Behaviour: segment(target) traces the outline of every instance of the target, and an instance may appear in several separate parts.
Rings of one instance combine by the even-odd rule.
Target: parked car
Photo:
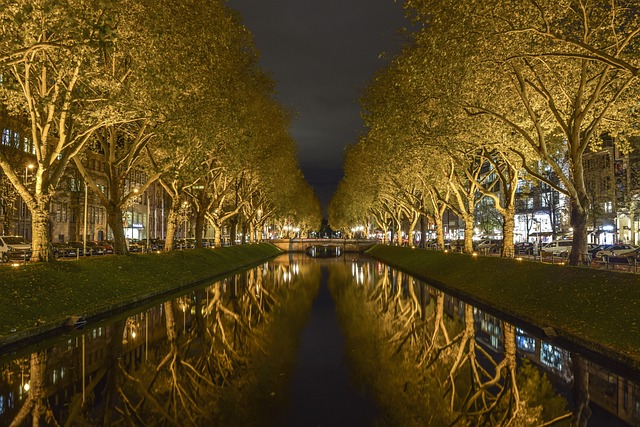
[[[178,239],[174,241],[174,249],[191,249],[195,248],[195,239],[194,239],[188,238],[190,239]]]
[[[22,236],[0,236],[0,257],[3,262],[8,262],[13,259],[30,260],[32,253],[31,248],[31,244],[25,240]]]
[[[114,253],[114,249],[112,244],[106,241],[98,241],[94,243],[103,248],[105,254],[112,254]]]
[[[625,255],[633,252],[636,248],[635,246],[628,244],[615,244],[597,252],[595,256],[596,259],[604,259],[604,257],[611,259],[617,257],[625,258],[626,259]]]
[[[611,246],[613,246],[610,244],[599,244],[589,248],[588,252],[593,260],[598,252],[606,249]]]
[[[69,246],[64,242],[53,242],[51,245],[53,254],[55,258],[60,258],[77,257],[77,250],[74,248]]]
[[[165,242],[164,240],[160,239],[150,239],[149,242],[150,250],[153,251],[160,251],[164,250]]]
[[[86,242],[87,248],[91,248],[92,254],[93,255],[103,255],[107,252],[105,252],[105,248],[94,241],[88,241]]]
[[[129,252],[144,252],[146,246],[144,241],[137,239],[129,239],[128,244],[128,248]]]
[[[85,245],[83,241],[68,241],[67,245],[77,250],[79,256],[90,256],[94,253],[88,245],[85,249]]]
[[[533,255],[535,251],[535,247],[534,243],[530,242],[520,242],[515,244],[514,245],[514,251],[516,255]]]
[[[637,247],[631,251],[626,251],[621,254],[603,255],[602,259],[606,262],[611,263],[628,263],[632,264],[636,263],[640,263],[640,247]]]
[[[484,239],[477,244],[476,249],[478,252],[485,253],[496,253],[502,251],[503,243],[502,239]]]
[[[543,255],[564,256],[568,256],[571,250],[573,244],[573,240],[558,240],[545,244],[541,249],[542,256]]]

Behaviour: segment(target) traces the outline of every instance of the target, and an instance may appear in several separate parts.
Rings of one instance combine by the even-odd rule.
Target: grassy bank
[[[107,311],[111,311],[130,304],[208,279],[269,258],[282,252],[271,244],[259,244],[210,249],[203,249],[156,254],[99,257],[70,262],[46,263],[21,266],[17,268],[3,267],[0,276],[0,305],[6,308],[0,311],[0,346],[33,334],[53,329],[61,325],[72,315],[92,316]]]
[[[603,271],[586,268],[555,265],[490,257],[474,257],[467,255],[379,245],[369,250],[368,254],[425,281],[439,282],[444,288],[468,297],[539,327],[552,327],[559,336],[575,341],[596,351],[624,361],[636,368],[640,369],[640,347],[638,343],[640,322],[640,281],[636,275]]]

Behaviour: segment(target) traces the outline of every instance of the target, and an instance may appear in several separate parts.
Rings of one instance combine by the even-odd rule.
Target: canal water
[[[302,254],[289,254],[216,282],[147,304],[101,322],[89,322],[80,330],[72,329],[47,343],[22,347],[0,355],[0,425],[124,425],[325,426],[570,425],[603,426],[640,426],[640,375],[622,366],[583,353],[569,343],[563,346],[520,321],[483,310],[471,301],[464,301],[364,256],[340,253],[321,259]]]

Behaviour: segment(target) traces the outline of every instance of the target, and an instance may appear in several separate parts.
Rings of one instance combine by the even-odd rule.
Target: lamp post
[[[184,201],[182,207],[183,205],[184,219],[184,225],[183,234],[185,246],[186,246],[187,232],[187,227],[188,215],[187,211],[188,203],[187,201]]]
[[[165,237],[165,211],[164,194],[165,193],[161,192],[161,237],[164,241]]]
[[[88,186],[86,181],[85,179],[84,186],[85,191],[84,204],[84,220],[83,241],[83,256],[86,256],[86,249],[87,231],[87,227],[88,223],[87,219],[88,213]]]
[[[147,194],[146,200],[147,204],[147,210],[145,230],[146,232],[146,244],[147,252],[149,252],[150,248],[150,226],[149,222],[150,214],[150,197],[148,193]]]

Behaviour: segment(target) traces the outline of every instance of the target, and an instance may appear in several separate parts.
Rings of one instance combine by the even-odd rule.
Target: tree
[[[607,3],[574,0],[566,2],[532,1],[518,3],[494,1],[478,4],[472,2],[410,1],[406,2],[423,25],[422,36],[427,42],[438,47],[442,68],[441,75],[448,78],[462,68],[466,74],[459,82],[461,96],[456,102],[471,116],[499,120],[527,144],[528,148],[553,171],[562,184],[555,189],[569,196],[571,208],[570,216],[573,229],[573,246],[570,258],[572,265],[581,262],[586,252],[586,223],[589,201],[585,186],[582,157],[586,150],[597,147],[601,135],[606,132],[614,133],[620,145],[633,132],[629,127],[638,92],[638,69],[634,65],[640,56],[637,40],[640,34],[637,9],[630,0]],[[546,179],[531,166],[538,161],[515,147],[513,151],[521,155],[526,171],[541,181]],[[556,158],[566,158],[569,163],[565,170]]]
[[[34,186],[27,188],[19,175],[22,168],[16,169],[4,152],[0,150],[0,166],[27,205],[32,214],[33,240],[33,261],[49,260],[49,213],[51,201],[68,162],[83,149],[95,130],[107,123],[119,120],[109,109],[108,98],[119,89],[99,65],[103,46],[112,43],[114,7],[110,0],[88,8],[84,1],[66,0],[54,7],[45,1],[23,1],[7,3],[0,16],[3,22],[0,35],[0,74],[2,78],[0,97],[9,114],[28,123],[29,134],[25,136],[23,148],[35,155]]]

